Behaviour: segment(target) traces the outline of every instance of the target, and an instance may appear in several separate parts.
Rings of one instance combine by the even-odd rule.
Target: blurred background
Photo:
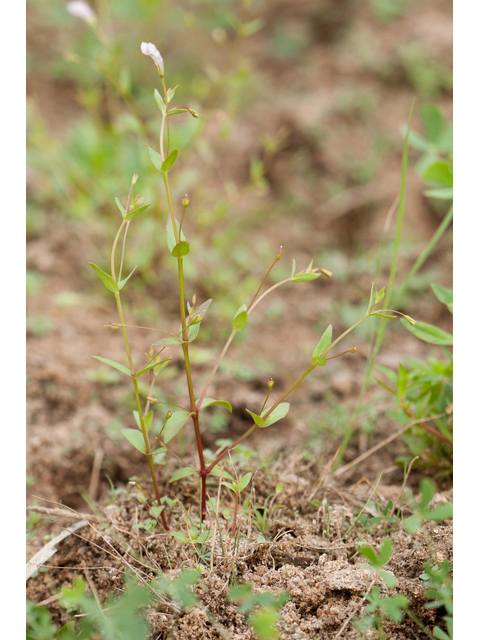
[[[152,92],[161,88],[154,64],[139,51],[141,41],[154,42],[164,58],[166,86],[177,88],[173,105],[186,105],[202,115],[197,120],[186,114],[171,117],[171,148],[179,148],[179,158],[170,174],[177,215],[185,192],[191,197],[184,228],[192,250],[185,262],[188,298],[214,299],[191,353],[198,393],[230,330],[232,318],[240,305],[250,300],[282,245],[285,254],[268,279],[270,285],[290,275],[293,258],[299,271],[310,264],[333,271],[334,277],[280,287],[252,316],[247,330],[238,335],[208,394],[233,403],[232,416],[221,409],[208,415],[204,439],[214,451],[220,438],[236,438],[251,425],[245,409],[258,410],[266,394],[268,378],[274,377],[276,398],[308,367],[313,349],[328,324],[333,324],[335,338],[364,314],[375,274],[379,289],[388,282],[394,242],[405,128],[414,99],[405,214],[395,286],[396,309],[449,331],[452,316],[434,294],[430,284],[452,285],[451,227],[447,225],[421,267],[403,290],[401,285],[447,215],[452,200],[424,193],[446,184],[428,168],[448,150],[452,109],[452,2],[440,0],[96,0],[89,3],[96,17],[88,21],[70,14],[61,0],[27,0],[27,179],[28,480],[32,493],[79,507],[83,491],[97,498],[113,484],[144,473],[142,456],[121,437],[120,428],[133,425],[134,396],[124,376],[90,358],[90,354],[124,362],[122,337],[104,326],[118,320],[113,297],[100,283],[87,262],[108,270],[110,248],[121,220],[115,197],[125,204],[133,173],[140,174],[134,191],[153,205],[132,223],[127,240],[125,271],[138,268],[123,292],[128,323],[174,331],[178,323],[176,264],[165,243],[167,207],[162,178],[150,162],[145,144],[158,148],[160,117]],[[374,380],[367,390],[352,424],[377,326],[372,318],[341,344],[359,350],[318,369],[291,397],[292,407],[287,419],[249,441],[250,455],[265,459],[294,450],[314,463],[329,459],[349,428],[354,430],[344,460],[349,460],[397,427],[391,398]],[[392,320],[376,362],[394,370],[408,357],[424,359],[441,355],[440,347],[421,342]],[[172,351],[173,360],[160,377],[154,393],[162,399],[185,398],[184,370],[178,354]],[[130,338],[135,359],[140,362],[159,334],[132,328]],[[176,443],[180,455],[192,453],[193,435],[186,428]],[[372,473],[394,464],[402,450],[394,448]],[[161,425],[165,411],[159,409],[154,420]]]

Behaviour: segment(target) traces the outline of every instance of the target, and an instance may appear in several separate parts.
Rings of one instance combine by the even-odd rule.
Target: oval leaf
[[[131,373],[129,369],[125,366],[119,363],[112,361],[108,359],[97,356],[90,356],[114,368],[131,377]]]
[[[324,332],[319,342],[313,352],[312,357],[312,361],[316,364],[313,358],[317,358],[322,355],[323,355],[326,350],[330,346],[332,339],[332,325],[330,324]]]
[[[137,372],[136,372],[135,376],[136,378],[143,374],[144,373],[162,364],[162,363],[166,363],[164,365],[165,367],[167,363],[171,361],[172,358],[168,358],[159,362],[155,361],[146,366]]]
[[[154,93],[155,100],[159,109],[164,117],[166,114],[166,106],[164,101],[157,89],[156,90],[155,88]]]
[[[151,160],[153,164],[158,171],[162,171],[162,165],[163,163],[161,155],[156,151],[147,145],[146,144],[149,154]]]
[[[289,413],[290,404],[286,402],[279,404],[272,412],[266,420],[265,419],[262,428],[267,427],[285,417]],[[264,410],[263,415],[264,415],[268,412]]]
[[[202,411],[209,406],[216,405],[220,405],[224,407],[231,413],[232,413],[232,408],[231,404],[227,401],[217,400],[209,398],[204,398],[201,405],[200,410],[201,411]]]
[[[107,289],[115,293],[119,291],[118,285],[112,277],[97,266],[93,263],[88,263],[94,270]]]
[[[325,356],[316,356],[318,357],[313,357],[312,360],[313,364],[317,365],[318,366],[325,366],[327,362],[327,360]]]
[[[166,348],[167,347],[169,348],[179,346],[183,343],[182,339],[173,336],[171,337],[164,338],[156,342],[153,346]]]
[[[418,321],[416,322],[415,326],[411,326],[403,317],[401,320],[402,325],[418,338],[428,343],[447,346],[449,345],[453,345],[453,337],[450,333],[446,332],[441,329],[430,324]]]
[[[144,437],[141,431],[134,429],[121,429],[122,435],[139,451],[144,454],[146,453]]]
[[[125,217],[125,221],[128,221],[148,208],[152,204],[148,204],[136,208],[136,209],[131,210]]]
[[[185,411],[178,411],[173,413],[171,418],[167,422],[164,431],[163,439],[164,443],[167,443],[180,432],[189,416],[190,416],[190,413]]]
[[[162,164],[161,169],[162,172],[167,172],[171,169],[177,158],[178,154],[178,149],[174,149],[168,156]]]
[[[242,304],[235,316],[232,323],[233,328],[239,330],[239,331],[244,330],[246,326],[248,321],[248,314],[246,305]]]
[[[187,255],[190,251],[190,246],[188,242],[184,241],[180,241],[179,243],[175,245],[172,251],[172,255],[175,257],[181,257]]]
[[[431,284],[431,287],[435,295],[439,301],[446,305],[450,312],[453,313],[453,289],[449,288],[439,285],[435,284]]]
[[[250,414],[254,421],[257,426],[262,427],[264,426],[264,421],[262,417],[257,415],[250,411],[251,410],[246,409],[246,411]]]
[[[172,476],[169,481],[170,482],[174,482],[178,480],[198,473],[197,472],[196,470],[190,467],[184,467],[184,468],[177,470]]]
[[[313,280],[317,278],[322,274],[319,273],[300,273],[296,274],[291,277],[291,281],[295,283],[308,281]]]

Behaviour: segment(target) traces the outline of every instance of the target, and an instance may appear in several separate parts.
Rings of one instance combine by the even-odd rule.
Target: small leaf
[[[171,169],[177,158],[178,154],[178,149],[174,149],[168,156],[162,164],[161,169],[162,172],[167,172]]]
[[[222,477],[222,479],[225,479],[234,481],[234,479],[231,474],[224,469],[222,474],[222,468],[218,465],[217,465],[211,470],[210,475],[217,477]]]
[[[248,321],[248,317],[247,306],[244,304],[242,304],[235,315],[232,324],[233,328],[239,330],[239,331],[244,330],[246,326]]]
[[[294,259],[292,259],[292,267],[291,276],[289,277],[293,277],[295,273],[296,265],[296,263]]]
[[[168,111],[169,116],[178,114],[185,113],[189,112],[190,111],[186,108],[182,107],[178,108],[173,108]]]
[[[146,453],[145,445],[145,441],[142,432],[136,429],[121,429],[122,435],[139,451],[144,454]]]
[[[422,106],[419,110],[425,131],[427,140],[435,145],[439,141],[440,137],[444,130],[445,126],[445,122],[443,114],[437,106],[433,104],[427,104]]]
[[[177,89],[179,85],[177,85],[173,88],[169,88],[167,91],[167,99],[169,103],[173,100],[176,90]]]
[[[156,90],[155,88],[154,93],[155,100],[159,109],[164,117],[166,114],[166,106],[163,98],[160,94],[157,89]]]
[[[154,518],[158,518],[162,512],[165,508],[165,505],[160,505],[162,506],[155,506],[151,508],[150,507],[149,514]]]
[[[127,221],[131,220],[131,219],[139,214],[148,208],[152,204],[148,204],[136,208],[132,210],[125,216],[124,220]]]
[[[61,627],[56,637],[56,640],[71,640],[77,637],[75,630],[75,621],[70,621]]]
[[[299,273],[292,276],[291,276],[290,280],[295,283],[308,281],[313,280],[319,277],[320,277],[321,273]]]
[[[144,416],[144,424],[147,431],[148,431],[151,429],[153,422],[153,412],[151,411]]]
[[[318,356],[312,358],[312,363],[318,366],[325,366],[327,362],[327,360],[325,356]]]
[[[171,483],[183,478],[188,477],[192,475],[197,474],[196,470],[190,467],[185,467],[176,471],[172,476],[169,481]]]
[[[182,543],[184,543],[191,544],[190,540],[181,532],[176,531],[171,534],[176,538],[176,539]]]
[[[188,242],[184,241],[180,241],[179,243],[175,245],[172,251],[172,255],[175,257],[181,257],[187,255],[190,251],[190,246]]]
[[[453,313],[453,289],[451,288],[444,287],[440,285],[435,284],[431,284],[431,288],[439,301],[446,305],[450,312]]]
[[[118,197],[116,197],[115,200],[117,206],[121,213],[123,218],[125,217],[125,209],[121,203]]]
[[[131,377],[131,371],[125,366],[121,364],[105,358],[97,356],[90,356],[114,368]]]
[[[224,407],[231,413],[232,413],[232,405],[227,401],[211,399],[212,398],[204,398],[201,405],[200,410],[201,411],[202,411],[206,408],[213,405],[220,405]]]
[[[125,279],[121,280],[118,284],[118,289],[120,290],[124,287],[126,283],[132,275],[137,267],[135,266],[131,272]]]
[[[162,171],[162,166],[163,162],[160,154],[156,151],[147,145],[146,144],[150,158],[155,167],[158,171]]]
[[[438,199],[442,199],[449,200],[453,199],[453,188],[447,187],[439,187],[441,188],[429,189],[424,192],[426,196]]]
[[[385,295],[385,287],[384,287],[379,291],[377,292],[375,296],[374,303],[375,305],[382,300]]]
[[[97,266],[93,263],[89,263],[108,290],[115,293],[119,291],[118,285],[112,277]]]
[[[285,417],[289,413],[290,404],[286,402],[279,404],[270,414],[264,421],[262,427],[263,428],[267,427]],[[267,409],[266,411],[262,412],[262,417],[268,413]]]
[[[257,426],[262,427],[264,426],[264,421],[261,417],[247,409],[246,410],[252,417],[254,421]]]
[[[432,163],[424,172],[422,176],[427,182],[437,183],[443,187],[453,187],[453,171],[451,163],[443,160]]]
[[[252,472],[249,472],[239,479],[239,491],[242,492],[248,485],[252,477]]]
[[[168,358],[159,362],[152,362],[137,372],[136,371],[135,377],[137,378],[144,373],[156,367],[161,365],[162,363],[166,363],[170,362],[172,358]]]
[[[418,338],[428,343],[447,346],[449,345],[453,345],[453,336],[445,331],[430,324],[418,321],[416,322],[415,326],[411,326],[403,317],[401,320],[402,325],[414,335]]]
[[[313,352],[312,357],[313,362],[313,358],[317,358],[322,355],[323,355],[330,345],[332,340],[332,325],[330,324],[324,332],[319,342]]]
[[[172,416],[166,424],[164,431],[163,440],[165,444],[172,440],[181,430],[185,424],[188,418],[191,414],[186,411],[177,411],[172,414]]]

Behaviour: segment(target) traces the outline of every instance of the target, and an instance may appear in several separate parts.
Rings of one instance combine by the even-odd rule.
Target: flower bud
[[[88,3],[83,0],[74,0],[66,4],[66,9],[70,14],[83,20],[92,26],[96,25],[97,17],[95,13]]]
[[[156,47],[153,43],[141,42],[141,51],[143,54],[151,57],[158,70],[160,77],[164,77],[164,64],[163,59],[160,53]]]
[[[135,173],[132,178],[132,185],[135,185],[138,179],[138,175],[139,174]]]
[[[182,205],[185,209],[190,203],[190,199],[188,195],[189,194],[185,194],[185,195],[181,202]]]
[[[149,396],[147,396],[147,400],[152,404],[156,404],[160,402],[157,398]]]
[[[324,269],[321,268],[320,271],[322,273],[326,276],[330,278],[334,274],[331,271]]]
[[[165,422],[169,420],[172,416],[172,411],[170,410],[168,410],[166,415]]]
[[[267,381],[267,385],[270,390],[273,388],[274,384],[274,382],[273,378],[271,378]]]

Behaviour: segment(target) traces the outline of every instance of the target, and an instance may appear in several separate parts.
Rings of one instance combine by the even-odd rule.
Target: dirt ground
[[[401,142],[392,146],[366,182],[355,184],[344,151],[355,165],[367,162],[373,130],[395,136],[406,121],[415,91],[395,57],[400,45],[418,41],[438,65],[451,66],[451,3],[420,0],[398,19],[384,24],[353,1],[335,2],[280,2],[263,5],[262,18],[268,27],[245,44],[245,53],[270,86],[238,119],[210,187],[233,180],[239,193],[232,215],[238,223],[259,198],[249,183],[249,159],[260,154],[259,135],[283,131],[283,141],[266,167],[267,193],[262,196],[262,210],[272,212],[288,191],[297,194],[293,218],[268,214],[254,222],[254,238],[268,238],[269,247],[284,246],[287,267],[293,257],[303,269],[312,257],[342,255],[335,265],[317,265],[334,271],[334,277],[282,288],[252,317],[246,338],[231,346],[227,366],[216,376],[208,395],[231,402],[233,410],[230,420],[203,434],[205,446],[215,451],[218,437],[238,438],[250,425],[245,409],[263,403],[267,378],[273,377],[279,395],[306,369],[312,347],[319,340],[319,318],[332,320],[338,334],[347,327],[335,301],[359,307],[368,299],[375,252],[400,182]],[[407,449],[399,438],[343,475],[325,472],[343,437],[331,416],[352,414],[362,385],[368,353],[368,341],[357,337],[345,342],[345,349],[357,346],[358,352],[332,361],[329,375],[316,372],[291,396],[292,413],[269,430],[260,430],[245,444],[258,455],[253,481],[255,504],[268,507],[273,495],[277,506],[260,541],[250,512],[239,515],[239,544],[235,547],[227,521],[222,519],[224,550],[217,532],[211,544],[211,555],[196,592],[201,604],[185,612],[169,602],[155,602],[147,614],[154,638],[255,638],[245,618],[225,596],[232,579],[253,584],[254,591],[287,592],[290,599],[280,612],[280,632],[282,639],[354,639],[366,637],[351,624],[365,604],[363,593],[377,584],[385,596],[389,590],[378,576],[366,570],[356,547],[360,540],[377,548],[387,531],[395,548],[387,567],[399,580],[395,591],[409,596],[411,610],[427,628],[444,627],[442,609],[424,609],[426,599],[420,575],[432,552],[422,534],[409,534],[394,525],[363,530],[355,518],[361,508],[376,516],[375,504],[400,506],[404,471],[395,459]],[[131,527],[149,516],[128,482],[133,476],[149,491],[144,459],[120,434],[120,427],[133,426],[131,389],[119,377],[103,378],[90,353],[122,362],[122,337],[104,326],[117,319],[113,301],[99,293],[87,270],[105,239],[94,232],[90,235],[76,222],[55,213],[27,237],[27,268],[43,279],[41,289],[28,297],[28,318],[48,318],[46,332],[29,325],[27,340],[27,504],[55,510],[62,504],[82,514],[90,524],[59,543],[58,552],[27,583],[27,599],[47,605],[56,624],[68,622],[68,614],[58,605],[58,590],[83,574],[102,599],[112,592],[120,592],[127,569],[147,582],[160,570],[172,578],[198,561],[195,551],[158,526],[154,533]],[[439,214],[423,194],[424,186],[411,165],[408,176],[408,201],[399,273],[406,273],[439,224]],[[69,90],[59,91],[58,82],[44,78],[42,83],[31,79],[28,89],[53,134],[65,136],[80,111]],[[357,428],[343,460],[350,462],[399,428],[384,412],[392,403],[372,384],[365,399],[376,403],[370,429]],[[310,28],[317,34],[302,56],[301,73],[289,62],[272,56],[267,43],[277,18],[299,37]],[[427,358],[432,348],[397,327],[390,329],[377,362],[395,369],[406,357]],[[402,311],[450,331],[451,317],[433,297],[413,292]],[[195,484],[168,484],[168,478],[180,465],[172,458],[158,473],[161,493],[179,498],[194,520],[199,517]],[[221,317],[212,312],[212,328],[204,346],[195,352],[195,375],[200,389],[220,348],[215,338],[224,334]],[[424,266],[445,286],[451,286],[451,236],[447,234]],[[44,512],[45,521],[27,545],[28,559],[43,546],[45,534],[55,535],[74,521],[55,512]],[[452,522],[427,524],[437,561],[452,560]],[[425,473],[436,480],[436,504],[451,500],[451,479],[413,465],[407,482],[414,492]],[[148,297],[162,300],[162,324],[176,326],[176,303],[164,282],[149,284]],[[384,623],[387,639],[429,637],[408,617],[398,624]],[[177,395],[185,372],[178,354],[173,354],[172,374],[161,383],[164,398]],[[371,42],[367,66],[362,67],[338,32],[347,28],[350,40]],[[360,89],[379,105],[368,118],[345,97]],[[134,359],[148,350],[155,334],[130,329]],[[192,433],[178,443],[177,452],[196,464]],[[434,100],[450,119],[452,108],[450,89],[442,89]],[[35,12],[30,11],[31,52],[40,51],[45,42],[34,32]],[[184,517],[178,509],[171,512],[170,531],[185,531]],[[143,292],[126,299],[133,324],[143,324],[134,314]],[[320,147],[312,142],[312,131],[319,126],[328,133]],[[75,293],[80,305],[57,304],[64,292]],[[334,178],[347,186],[340,197],[328,190]],[[391,64],[388,75],[372,69],[380,59]],[[233,509],[230,495],[224,490],[221,506]],[[379,275],[386,285],[389,270],[386,265]],[[34,202],[36,185],[34,175],[29,186]],[[62,98],[66,108],[57,122]],[[339,108],[339,93],[344,95],[344,108]],[[250,240],[247,231],[237,242]],[[110,482],[118,491],[114,499]],[[209,514],[211,529],[217,524]]]

